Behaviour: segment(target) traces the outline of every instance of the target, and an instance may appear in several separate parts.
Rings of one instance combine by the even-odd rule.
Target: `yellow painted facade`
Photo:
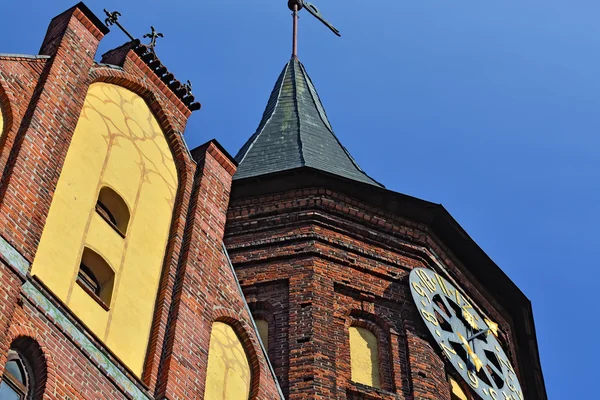
[[[451,385],[452,399],[453,400],[468,400],[466,395],[462,389],[459,385],[454,379],[450,378],[449,380]]]
[[[352,381],[380,389],[380,376],[378,356],[378,342],[376,337],[373,333],[366,329],[358,327],[349,327],[350,354],[351,360],[351,377]]]
[[[2,137],[4,130],[4,123],[3,118],[2,109],[0,106],[0,137]]]
[[[90,86],[57,186],[32,269],[32,274],[40,278],[135,374],[142,375],[155,303],[172,217],[178,181],[175,163],[164,135],[146,102],[136,94],[122,87],[104,83],[95,83]],[[107,311],[76,282],[83,251],[86,247],[99,254],[115,272],[113,293]],[[103,186],[108,186],[122,198],[129,208],[130,218],[124,238],[95,209],[99,193]]]
[[[259,334],[259,335],[263,344],[265,349],[268,350],[268,325],[267,321],[263,320],[257,320],[255,321]]]
[[[251,377],[250,368],[247,356],[238,337],[231,326],[220,322],[214,322],[211,332],[205,393],[204,400],[243,400],[249,398]]]

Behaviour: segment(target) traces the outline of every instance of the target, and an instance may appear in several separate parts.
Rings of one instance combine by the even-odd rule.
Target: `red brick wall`
[[[103,61],[117,65],[111,66],[94,63],[94,55],[105,28],[84,6],[79,5],[54,18],[40,51],[50,58],[0,57],[0,100],[7,127],[0,145],[0,234],[13,250],[0,255],[0,364],[1,377],[9,348],[15,339],[28,337],[39,346],[47,370],[45,399],[119,399],[129,397],[118,382],[72,336],[57,319],[35,301],[23,287],[36,287],[65,317],[128,378],[133,386],[151,398],[187,399],[200,398],[203,392],[210,330],[213,320],[229,322],[243,340],[253,369],[252,399],[278,399],[277,387],[263,356],[242,296],[222,249],[223,232],[234,165],[216,142],[210,142],[194,152],[196,160],[191,157],[182,135],[191,112],[183,103],[134,52],[129,44],[107,54]],[[176,162],[180,183],[159,291],[144,373],[140,379],[136,377],[56,299],[28,274],[24,275],[11,266],[10,255],[17,255],[25,265],[33,261],[68,147],[78,119],[88,87],[95,81],[121,85],[137,93],[148,102],[164,132]]]
[[[451,275],[477,303],[486,309],[505,331],[510,332],[510,324],[501,314],[501,307],[490,303],[477,288],[477,282],[468,279],[457,261],[424,226],[398,217],[358,202],[347,196],[322,188],[310,188],[257,197],[233,197],[229,208],[226,232],[226,243],[239,278],[250,304],[270,304],[270,310],[254,309],[257,316],[276,315],[279,320],[290,320],[287,329],[269,336],[270,357],[291,399],[319,398],[354,399],[450,399],[450,391],[447,376],[452,370],[435,344],[413,304],[407,277],[413,267],[433,267],[431,248],[443,259]],[[351,382],[348,329],[352,324],[369,328],[379,337],[382,391]]]

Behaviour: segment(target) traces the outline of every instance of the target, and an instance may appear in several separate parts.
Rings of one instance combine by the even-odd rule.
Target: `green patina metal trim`
[[[9,265],[22,275],[26,276],[29,270],[30,263],[10,244],[6,240],[0,236],[0,255],[7,261]]]
[[[59,325],[68,336],[76,343],[81,346],[90,357],[103,370],[126,392],[134,399],[148,400],[152,399],[144,393],[97,347],[86,337],[84,333],[80,330],[68,319],[66,315],[51,303],[49,299],[30,282],[26,282],[23,286],[23,291],[29,299],[42,309],[51,317],[55,324]]]

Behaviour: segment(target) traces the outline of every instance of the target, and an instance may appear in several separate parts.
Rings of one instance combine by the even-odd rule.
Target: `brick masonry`
[[[156,399],[190,399],[203,397],[210,332],[212,321],[223,321],[232,325],[244,344],[252,369],[251,399],[279,399],[278,387],[264,356],[250,316],[222,246],[231,179],[236,167],[230,156],[213,140],[189,153],[182,136],[190,111],[139,57],[133,49],[133,44],[127,44],[106,54],[101,63],[95,63],[94,58],[99,42],[108,31],[82,2],[52,20],[38,56],[0,55],[0,106],[4,115],[5,127],[0,144],[0,234],[2,241],[0,248],[0,372],[1,377],[10,345],[17,345],[34,358],[42,385],[36,395],[49,399],[114,399],[133,398]],[[29,275],[28,268],[33,261],[60,173],[89,85],[95,82],[105,82],[120,85],[137,93],[148,102],[164,132],[176,162],[180,185],[157,298],[155,314],[144,372],[141,378],[135,376],[58,300],[38,281]]]
[[[311,185],[311,181],[318,182],[313,173],[306,173],[308,178],[300,177],[301,173],[291,172],[261,177],[260,181],[244,180],[234,182],[226,229],[226,244],[240,281],[255,316],[269,321],[269,354],[282,386],[291,399],[323,398],[328,399],[450,399],[448,376],[455,372],[430,336],[413,302],[408,283],[408,275],[414,267],[424,267],[439,270],[440,260],[444,263],[449,278],[465,289],[473,301],[484,309],[489,317],[498,322],[508,344],[508,354],[519,375],[520,368],[513,343],[513,322],[501,303],[497,302],[441,242],[427,225],[357,200],[351,191],[337,191],[328,186]],[[378,336],[382,389],[375,389],[351,381],[348,329],[352,325],[366,327]],[[521,379],[526,399],[545,399],[545,393],[537,393]],[[300,183],[287,184],[295,189],[277,190],[283,181]]]

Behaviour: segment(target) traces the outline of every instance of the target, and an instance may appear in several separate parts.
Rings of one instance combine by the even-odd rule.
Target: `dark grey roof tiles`
[[[275,85],[260,123],[256,132],[241,149],[235,158],[239,165],[234,179],[242,179],[303,167],[310,167],[350,179],[382,187],[384,187],[363,172],[334,134],[316,90],[303,65],[296,59],[292,59],[286,64]]]

